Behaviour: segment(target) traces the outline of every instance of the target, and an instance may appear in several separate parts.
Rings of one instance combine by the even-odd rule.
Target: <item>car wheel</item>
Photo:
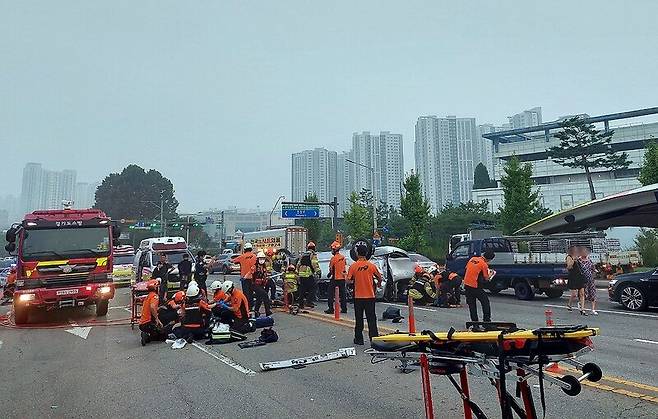
[[[105,316],[107,314],[109,307],[109,300],[101,300],[96,303],[96,316],[99,317]]]
[[[516,297],[520,300],[532,300],[534,297],[534,292],[532,288],[528,282],[523,280],[516,283],[514,287]]]
[[[632,285],[627,285],[621,290],[620,299],[621,304],[627,309],[634,311],[638,311],[643,310],[647,307],[647,300],[644,292],[640,289]]]
[[[563,294],[563,291],[561,290],[551,289],[547,289],[543,291],[546,294],[547,298],[552,299],[560,298]]]

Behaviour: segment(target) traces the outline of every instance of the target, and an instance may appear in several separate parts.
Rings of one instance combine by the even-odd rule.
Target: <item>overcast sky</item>
[[[27,161],[41,162],[49,169],[76,168],[79,181],[96,181],[130,163],[157,169],[173,181],[183,212],[232,205],[243,207],[271,207],[279,194],[290,195],[290,153],[311,147],[349,150],[353,131],[390,131],[404,134],[406,170],[413,168],[413,131],[417,116],[428,114],[476,117],[478,122],[504,123],[510,114],[542,105],[545,121],[570,113],[600,114],[656,106],[658,99],[657,1],[551,1],[539,2],[517,1],[243,1],[18,1],[0,0],[0,154],[3,158],[0,195],[20,193],[21,170]]]

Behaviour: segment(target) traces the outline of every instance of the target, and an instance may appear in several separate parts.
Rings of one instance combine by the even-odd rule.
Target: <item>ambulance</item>
[[[163,253],[167,255],[167,260],[173,267],[169,274],[167,287],[169,291],[177,291],[180,287],[180,279],[177,267],[178,263],[183,260],[183,255],[187,254],[194,267],[195,260],[184,238],[180,237],[161,237],[157,238],[148,238],[141,241],[137,250],[133,261],[134,277],[135,282],[145,281],[151,278],[151,274],[156,267],[160,259],[160,254]]]

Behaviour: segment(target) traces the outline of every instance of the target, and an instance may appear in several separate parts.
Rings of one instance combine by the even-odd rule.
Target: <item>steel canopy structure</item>
[[[552,215],[529,225],[518,230],[515,234],[529,234],[533,233],[546,234],[579,232],[590,229],[595,230],[602,230],[612,227],[641,227],[658,228],[658,183],[646,186],[612,195],[585,203]]]

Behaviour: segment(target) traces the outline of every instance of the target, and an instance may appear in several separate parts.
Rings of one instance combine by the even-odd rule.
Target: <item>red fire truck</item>
[[[7,244],[5,248],[11,253],[17,251],[17,274],[13,299],[13,310],[16,324],[27,324],[30,311],[36,309],[50,309],[85,306],[95,304],[97,317],[107,315],[109,300],[114,297],[113,270],[113,244],[118,241],[120,231],[107,215],[99,210],[91,209],[79,210],[66,208],[62,210],[43,210],[27,214],[22,222],[11,227],[6,234]]]

